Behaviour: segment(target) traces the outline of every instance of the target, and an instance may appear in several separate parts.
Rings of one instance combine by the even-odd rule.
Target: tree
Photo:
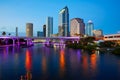
[[[11,34],[12,33],[7,34],[10,36]]]
[[[83,37],[85,35],[76,33],[73,35]]]
[[[6,34],[5,30],[4,32],[3,30],[2,35],[5,36]]]
[[[116,46],[116,43],[112,41],[107,41],[99,43],[100,45],[100,47],[111,47],[109,48],[114,47]]]

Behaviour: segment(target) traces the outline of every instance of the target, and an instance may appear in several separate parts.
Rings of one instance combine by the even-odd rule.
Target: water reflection
[[[81,54],[81,50],[77,50],[77,54],[78,62],[80,62]]]
[[[84,69],[83,74],[86,75],[87,78],[88,68],[88,57],[86,55],[82,55],[82,61],[83,71]]]
[[[47,63],[45,55],[44,55],[42,59],[42,68],[44,75],[46,73],[47,67]]]
[[[81,67],[79,66],[81,59],[80,61],[81,56],[80,58],[81,52],[82,51],[78,50],[75,51],[71,49],[69,53],[66,55],[71,55],[69,57],[70,67],[74,73],[75,72],[76,72],[77,67]]]
[[[2,69],[1,71],[2,68],[0,64],[0,80],[2,80]]]
[[[63,49],[61,49],[60,52],[60,61],[59,59],[60,63],[59,61],[60,65],[60,75],[63,75],[65,70],[65,53]]]
[[[15,65],[14,66],[16,70],[14,71],[17,71],[19,66],[19,57],[18,53],[15,53],[14,58],[14,63]]]
[[[19,80],[32,80],[31,67],[32,67],[31,54],[29,49],[27,49],[26,52],[25,62],[26,74],[25,76],[21,76],[21,79]]]
[[[6,60],[8,56],[9,47],[5,47],[4,49],[3,47],[3,55],[4,53],[3,57],[5,61]]]
[[[96,65],[97,59],[97,57],[95,53],[91,55],[90,56],[90,61],[91,71],[91,75],[95,76],[96,72],[96,67],[97,63]]]
[[[98,50],[97,53],[90,54],[81,50],[71,49],[66,48],[64,49],[56,48],[56,50],[55,50],[52,48],[42,47],[41,45],[39,46],[35,46],[31,48],[20,48],[19,52],[15,47],[13,51],[12,48],[8,47],[0,49],[0,80],[10,80],[8,79],[14,80],[18,80],[19,77],[19,80],[65,80],[88,80],[101,80],[107,79],[105,80],[110,80],[111,76],[116,77],[119,79],[112,79],[114,80],[118,80],[120,79],[118,75],[120,74],[119,68],[120,66],[120,57],[117,57],[111,54],[100,54],[100,56]],[[104,77],[104,79],[103,78],[101,79],[101,77]]]

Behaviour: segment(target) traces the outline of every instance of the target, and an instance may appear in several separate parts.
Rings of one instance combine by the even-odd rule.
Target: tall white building
[[[77,18],[73,18],[70,22],[70,36],[81,36],[85,34],[85,25],[83,19]]]
[[[90,20],[89,20],[86,26],[86,35],[89,36],[95,36],[93,34],[94,26],[93,22]]]
[[[51,37],[53,33],[53,17],[47,17],[46,26],[46,37]]]

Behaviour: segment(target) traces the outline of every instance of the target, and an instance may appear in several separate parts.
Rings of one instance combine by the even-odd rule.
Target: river
[[[110,53],[102,53],[102,54],[97,51],[95,53],[91,54],[88,53],[81,50],[77,50],[65,48],[52,48],[46,47],[41,44],[36,44],[33,46],[28,48],[16,47],[6,47],[0,48],[0,80],[18,80],[22,79],[33,80],[120,80],[120,56],[117,56]]]

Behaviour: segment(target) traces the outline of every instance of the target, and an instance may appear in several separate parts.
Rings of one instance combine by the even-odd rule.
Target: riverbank
[[[88,51],[92,53],[97,50],[101,52],[102,53],[110,53],[118,55],[120,55],[120,46],[110,47],[99,46],[95,44],[89,45],[91,44],[87,45],[83,45],[75,43],[70,43],[72,44],[67,44],[66,47],[74,49],[82,49]]]

